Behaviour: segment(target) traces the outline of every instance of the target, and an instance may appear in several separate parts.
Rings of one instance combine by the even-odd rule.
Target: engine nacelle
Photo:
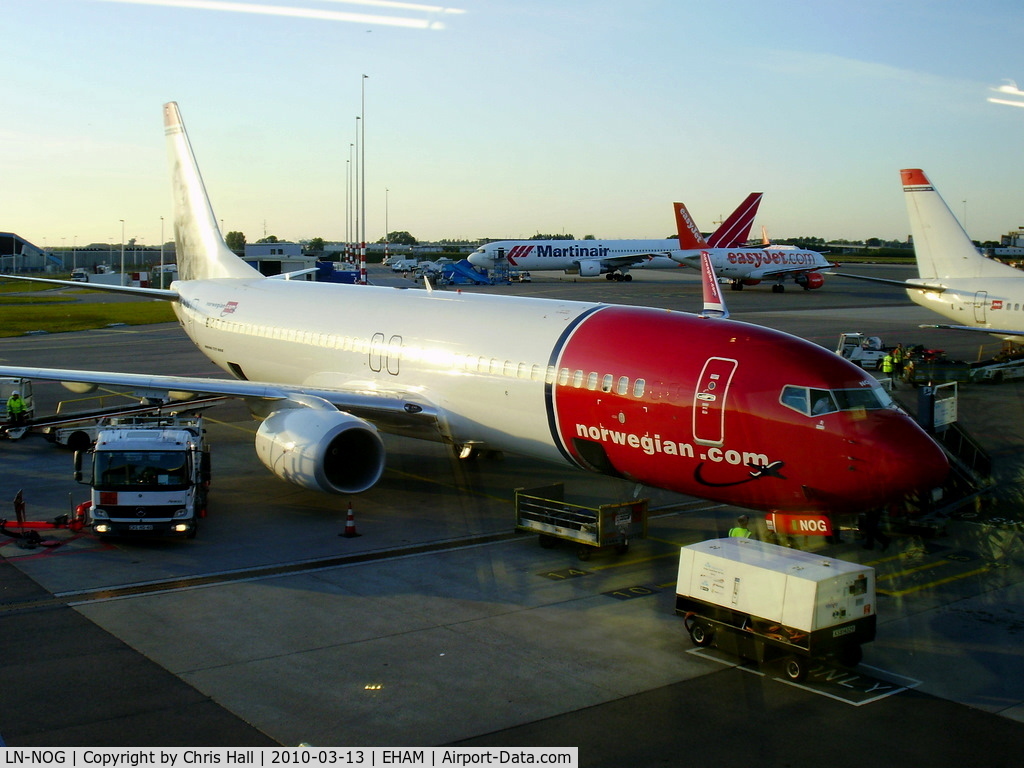
[[[796,279],[797,283],[806,290],[810,290],[819,288],[823,286],[825,281],[822,274],[815,272],[811,272],[798,276]]]
[[[269,470],[282,479],[309,489],[338,494],[358,493],[370,489],[380,478],[385,467],[386,450],[376,428],[364,420],[336,410],[296,407],[273,412],[261,423],[256,435],[255,446],[258,457]]]
[[[746,286],[755,286],[761,283],[761,279],[750,278],[746,278],[741,281],[742,284]]]
[[[582,261],[578,263],[579,271],[579,275],[584,277],[597,276],[601,274],[605,271],[599,261],[593,260],[589,260],[587,261]]]

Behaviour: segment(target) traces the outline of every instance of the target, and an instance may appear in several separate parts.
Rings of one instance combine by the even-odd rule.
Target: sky
[[[974,239],[989,240],[1024,225],[1024,96],[1012,84],[1024,80],[1024,5],[1018,0],[862,0],[856,3],[744,0],[450,0],[451,4],[357,0],[0,0],[0,231],[12,231],[45,248],[121,241],[122,234],[151,246],[170,238],[171,200],[161,106],[177,100],[213,205],[225,231],[240,230],[250,242],[263,238],[344,240],[354,192],[365,187],[366,238],[374,242],[388,230],[408,231],[419,240],[528,237],[541,232],[613,238],[666,237],[674,232],[670,203],[684,201],[699,226],[708,232],[752,190],[766,193],[755,225],[776,238],[906,239],[909,230],[898,173],[902,167],[923,168]]]

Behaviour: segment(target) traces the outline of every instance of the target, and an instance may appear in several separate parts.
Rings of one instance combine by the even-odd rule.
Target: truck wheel
[[[806,679],[808,672],[808,665],[806,660],[800,657],[791,657],[785,661],[784,670],[786,677],[793,682],[801,682]]]
[[[696,620],[690,628],[689,632],[691,640],[696,647],[706,647],[711,645],[713,641],[713,632],[703,622]]]

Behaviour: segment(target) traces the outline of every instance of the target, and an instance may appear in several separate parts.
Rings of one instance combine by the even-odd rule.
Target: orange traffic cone
[[[344,532],[338,535],[348,538],[357,537],[361,535],[357,532],[354,519],[354,515],[351,502],[348,507],[346,523]]]

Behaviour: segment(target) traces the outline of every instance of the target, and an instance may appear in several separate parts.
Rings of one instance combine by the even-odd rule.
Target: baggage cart
[[[580,545],[576,552],[580,560],[588,560],[595,550],[613,547],[620,554],[627,552],[631,540],[646,538],[649,499],[590,507],[564,502],[564,491],[561,483],[546,487],[534,489],[516,489],[515,494],[516,530],[538,533],[541,546],[552,547],[561,539]]]

